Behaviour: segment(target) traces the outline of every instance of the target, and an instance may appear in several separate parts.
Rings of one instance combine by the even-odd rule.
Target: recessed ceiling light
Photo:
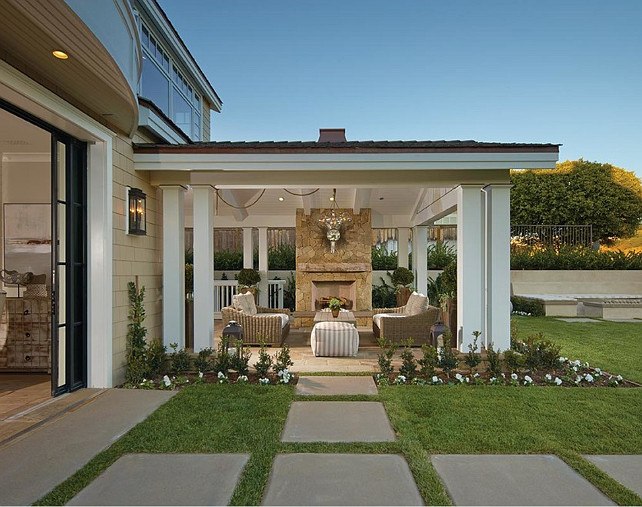
[[[334,201],[336,199],[334,197],[330,197],[329,199],[330,201]]]
[[[52,52],[53,56],[59,59],[65,60],[69,58],[69,55],[65,52],[61,50],[55,50],[53,51]]]
[[[379,200],[384,200],[384,197],[379,197]]]
[[[278,200],[282,202],[284,201],[284,197],[280,196],[279,198],[278,196]]]

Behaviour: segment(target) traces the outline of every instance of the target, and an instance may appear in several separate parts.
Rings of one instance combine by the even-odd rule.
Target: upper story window
[[[150,100],[193,140],[197,141],[201,139],[202,123],[201,97],[194,89],[184,75],[178,68],[146,26],[141,25],[143,56],[143,66],[140,87],[140,95]]]

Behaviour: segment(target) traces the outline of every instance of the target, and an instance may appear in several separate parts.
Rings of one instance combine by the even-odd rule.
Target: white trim
[[[168,124],[165,120],[154,111],[141,103],[139,106],[139,127],[147,128],[154,134],[170,144],[184,144],[186,140],[172,128]]]
[[[552,152],[507,153],[479,153],[471,152],[431,153],[354,153],[350,154],[334,153],[294,153],[268,154],[264,153],[234,154],[200,153],[134,153],[134,163],[137,170],[170,171],[212,171],[216,170],[229,171],[296,171],[317,170],[326,172],[352,170],[357,171],[426,170],[454,170],[513,169],[554,168],[559,154]]]
[[[0,60],[0,97],[67,133],[88,143],[88,244],[87,349],[88,387],[112,387],[113,380],[112,359],[113,337],[112,298],[112,271],[113,229],[112,166],[113,133],[59,97],[4,62]]]

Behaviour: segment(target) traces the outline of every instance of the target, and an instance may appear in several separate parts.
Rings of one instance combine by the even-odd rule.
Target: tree
[[[511,180],[513,187],[511,193],[511,224],[593,225],[593,237],[607,244],[618,238],[624,238],[634,236],[642,219],[642,183],[633,172],[605,163],[591,162],[580,159],[558,163],[555,170],[542,170],[511,171]]]

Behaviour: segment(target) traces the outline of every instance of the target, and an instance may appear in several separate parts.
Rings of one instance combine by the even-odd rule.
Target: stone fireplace
[[[352,226],[343,232],[341,239],[337,242],[335,254],[330,252],[330,246],[324,232],[317,224],[323,210],[319,209],[312,209],[309,215],[305,215],[301,208],[297,211],[296,232],[296,308],[295,325],[308,327],[312,325],[314,314],[319,309],[319,299],[326,297],[344,297],[352,302],[351,311],[355,312],[359,325],[367,325],[368,316],[371,309],[372,289],[371,250],[372,234],[370,209],[364,209],[358,214],[352,214],[353,220]],[[359,311],[366,314],[359,318]]]

